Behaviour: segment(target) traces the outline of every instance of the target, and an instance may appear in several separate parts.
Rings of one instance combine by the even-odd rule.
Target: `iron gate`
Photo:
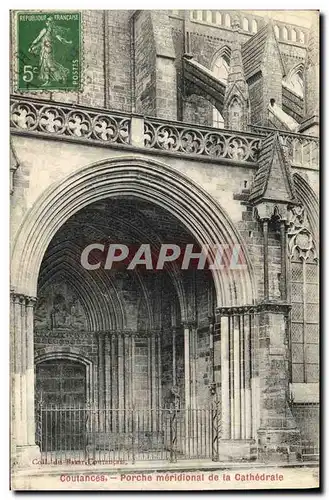
[[[102,409],[90,406],[58,407],[51,405],[39,405],[37,412],[37,443],[40,447],[42,458],[47,463],[55,461],[93,461],[99,463],[132,463],[143,460],[166,460],[174,462],[178,459],[199,458],[207,458],[217,461],[220,435],[220,413],[219,402],[215,403],[209,407],[200,409],[178,409],[174,405],[168,408],[144,409],[139,408],[123,409]]]

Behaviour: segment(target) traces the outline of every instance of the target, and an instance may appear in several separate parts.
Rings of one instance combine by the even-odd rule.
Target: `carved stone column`
[[[111,336],[108,332],[104,337],[105,344],[104,347],[104,359],[105,381],[105,402],[106,408],[113,408],[112,401],[112,395],[113,391],[112,384],[112,376],[113,368],[112,370],[111,347]]]
[[[281,255],[281,299],[286,302],[287,298],[287,228],[285,220],[280,220],[280,233]]]
[[[158,390],[157,365],[156,339],[156,335],[154,331],[151,334],[151,408],[154,410],[157,408],[157,404]],[[152,429],[156,431],[157,423],[156,412],[154,411],[152,413]]]
[[[255,416],[252,411],[252,379],[254,378],[253,367],[252,336],[252,331],[254,324],[253,308],[245,308],[241,319],[242,323],[242,328],[244,333],[242,341],[243,357],[243,366],[244,382],[243,386],[244,394],[244,428],[242,432],[242,437],[245,439],[251,439],[253,434],[252,431],[252,421]]]
[[[105,410],[105,392],[106,388],[105,371],[105,337],[104,333],[99,333],[98,336],[98,406],[100,410]],[[101,411],[99,413],[99,431],[104,431],[105,416],[105,412]]]
[[[190,359],[190,327],[188,323],[184,323],[184,371],[185,393],[185,408],[189,408],[191,404],[191,395],[190,388],[191,382]]]
[[[287,338],[288,316],[290,308],[288,304],[263,303],[258,306],[259,322],[259,347],[258,352],[260,387],[259,409],[260,415],[260,426],[258,430],[258,442],[259,458],[263,460],[269,460],[288,461],[290,452],[294,453],[298,450],[300,435],[298,430],[289,405],[288,396],[289,377],[288,372],[288,362],[289,356]]]
[[[192,323],[190,331],[190,359],[191,381],[191,407],[196,409],[197,399],[197,380],[196,367],[197,345],[197,332],[196,323]]]
[[[27,297],[26,300],[26,380],[27,402],[26,412],[27,418],[27,442],[29,446],[35,446],[35,413],[34,408],[35,396],[34,363],[34,333],[33,314],[36,301],[36,297]]]
[[[134,407],[135,401],[135,374],[135,336],[133,333],[131,336],[131,364],[130,362],[131,368],[131,406]]]
[[[230,384],[229,361],[230,354],[229,345],[229,333],[230,329],[229,320],[229,316],[221,315],[220,323],[221,325],[221,343],[220,347],[221,351],[221,397],[222,419],[222,439],[230,439],[231,435],[231,419],[230,396]]]
[[[104,409],[105,407],[105,388],[106,390],[105,383],[106,385],[105,376],[105,333],[99,333],[98,336],[98,402],[99,408]]]
[[[118,354],[118,341],[117,334],[112,333],[111,338],[111,367],[112,371],[111,376],[111,404],[112,408],[117,409],[119,408],[119,390],[118,369],[119,365]]]
[[[34,372],[34,349],[33,326],[33,309],[36,299],[20,294],[13,293],[11,295],[11,326],[12,330],[11,343],[12,393],[13,402],[12,409],[12,430],[15,452],[17,456],[13,459],[20,465],[30,466],[33,458],[39,457],[39,447],[35,444]]]
[[[218,309],[220,328],[220,352],[221,374],[221,413],[222,445],[226,447],[225,456],[233,458],[249,457],[251,448],[251,440],[255,434],[252,429],[253,411],[253,397],[252,390],[254,373],[252,363],[255,354],[252,350],[252,338],[254,319],[254,306],[245,306],[243,307],[223,307]],[[231,440],[240,442],[240,450],[231,443],[226,446],[225,442]],[[242,447],[241,442],[245,442]]]
[[[269,298],[269,274],[268,253],[268,219],[263,219],[262,221],[263,235],[263,251],[264,253],[263,258],[264,280],[264,301],[267,301]]]
[[[172,380],[173,386],[176,386],[177,381],[176,378],[176,331],[177,327],[173,325],[172,330]]]
[[[183,324],[184,332],[184,368],[185,390],[185,408],[195,407],[196,403],[196,334],[196,326],[195,322],[187,322]]]
[[[124,335],[120,332],[117,337],[118,347],[118,409],[121,410],[118,414],[119,418],[119,431],[123,432],[124,420],[124,402],[125,404],[124,397],[125,384],[124,361],[124,354],[125,356],[124,347]]]
[[[161,335],[161,331],[157,333],[156,338],[157,359],[158,363],[157,364],[157,370],[158,390],[158,407],[161,408],[163,404],[162,397],[162,368],[161,347]]]
[[[210,384],[211,394],[216,395],[218,397],[221,390],[220,370],[221,368],[221,349],[220,345],[221,337],[221,331],[220,318],[217,322],[216,319],[213,315],[208,315],[209,327],[209,344],[210,366]]]

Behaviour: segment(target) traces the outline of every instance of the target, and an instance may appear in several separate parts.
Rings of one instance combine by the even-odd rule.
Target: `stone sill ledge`
[[[293,400],[293,403],[298,404],[317,404],[320,402],[319,397],[320,392],[319,383],[290,383],[290,389]]]
[[[255,469],[284,468],[317,467],[318,462],[303,462],[299,461],[293,462],[283,462],[281,463],[268,461],[264,462],[250,461],[224,462],[215,462],[205,459],[187,459],[171,463],[164,461],[149,461],[137,462],[133,464],[121,465],[102,465],[88,466],[74,465],[70,467],[57,465],[51,466],[31,466],[30,468],[16,469],[12,474],[18,477],[26,476],[30,477],[46,474],[51,475],[84,473],[94,474],[98,472],[103,473],[107,471],[119,473],[124,472],[140,473],[143,472],[148,473],[166,471],[178,471],[182,472],[199,471],[224,470],[241,470],[245,469],[251,472]]]
[[[57,136],[53,134],[20,130],[11,128],[10,132],[12,136],[23,136],[38,139],[52,140],[79,144],[86,146],[94,146],[104,148],[115,149],[127,152],[135,152],[140,154],[160,156],[167,156],[192,161],[196,161],[204,163],[219,164],[232,167],[242,167],[250,169],[257,169],[259,165],[255,162],[233,160],[228,158],[205,156],[194,154],[190,154],[179,152],[169,151],[144,147],[133,146],[128,144],[108,143],[102,143],[96,140],[74,137],[64,136]]]

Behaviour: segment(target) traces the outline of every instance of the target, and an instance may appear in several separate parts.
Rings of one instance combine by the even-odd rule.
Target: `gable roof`
[[[282,68],[283,75],[285,75],[285,69],[282,57],[275,34],[272,22],[270,22],[264,26],[242,46],[242,56],[246,81],[261,70],[267,46],[267,41],[272,37],[276,46]]]
[[[264,138],[258,161],[259,167],[254,180],[249,198],[249,201],[253,202],[263,200],[270,200],[284,202],[296,202],[296,196],[290,170],[284,155],[282,147],[280,143],[279,134],[276,132]]]

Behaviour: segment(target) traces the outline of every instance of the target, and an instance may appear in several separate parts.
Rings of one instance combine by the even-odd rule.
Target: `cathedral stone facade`
[[[223,460],[293,461],[316,460],[318,452],[319,358],[319,321],[318,278],[319,254],[319,35],[317,14],[309,27],[299,26],[241,11],[83,11],[83,88],[81,92],[17,92],[14,87],[11,98],[11,227],[12,249],[11,294],[12,452],[15,465],[28,467],[39,454],[86,449],[101,440],[112,440],[107,452],[123,446],[116,436],[128,436],[136,446],[136,456],[180,458]],[[117,267],[110,271],[101,266],[86,270],[79,259],[84,248],[92,243],[106,244],[110,241],[136,247],[150,242],[156,250],[163,244],[194,245],[194,249],[218,243],[243,250],[244,269],[184,270],[174,261],[162,271]],[[99,416],[94,432],[79,415],[92,407]],[[167,408],[172,444],[161,433]],[[143,416],[143,425],[134,421],[131,413]],[[48,424],[60,412],[63,422]],[[98,253],[90,258],[92,265],[100,261]]]

